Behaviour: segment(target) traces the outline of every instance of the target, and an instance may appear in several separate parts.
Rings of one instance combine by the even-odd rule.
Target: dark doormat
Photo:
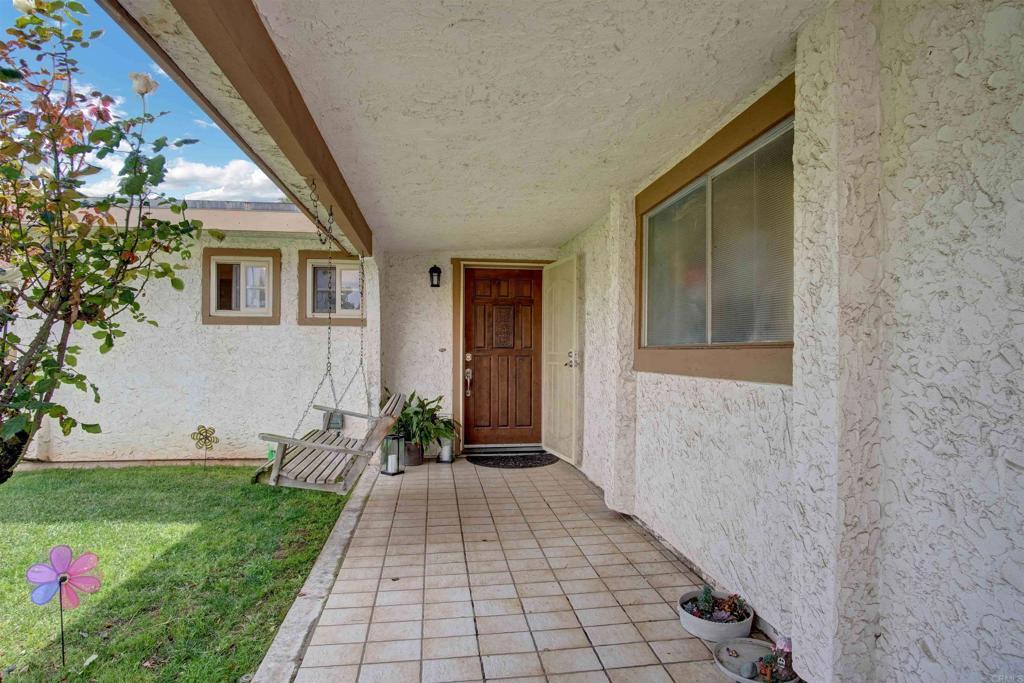
[[[497,455],[468,455],[467,460],[472,464],[485,467],[500,468],[531,468],[551,465],[559,461],[558,457],[547,452],[533,453]]]

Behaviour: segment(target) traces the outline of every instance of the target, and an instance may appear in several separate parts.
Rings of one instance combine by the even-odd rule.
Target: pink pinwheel
[[[96,577],[85,573],[96,567],[99,558],[93,553],[87,552],[74,559],[72,549],[64,544],[51,548],[49,555],[49,563],[36,563],[27,570],[27,580],[36,586],[31,593],[31,600],[38,605],[45,605],[60,591],[61,609],[75,609],[79,604],[78,590],[90,594],[100,589],[100,580]]]

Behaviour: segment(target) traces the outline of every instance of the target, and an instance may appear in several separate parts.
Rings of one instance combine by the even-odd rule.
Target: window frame
[[[208,247],[203,249],[202,258],[202,323],[210,325],[278,325],[280,321],[280,295],[281,255],[279,249],[256,249],[212,248]],[[217,287],[216,268],[218,264],[240,264],[241,289],[240,302],[242,308],[238,311],[223,311],[216,308]],[[267,292],[268,306],[262,309],[247,309],[244,303],[245,294],[244,290],[245,264],[268,266]]]
[[[634,367],[636,371],[791,385],[793,342],[757,342],[693,344],[672,346],[646,346],[646,234],[647,216],[668,202],[692,190],[693,186],[708,179],[713,172],[721,172],[754,149],[749,147],[763,137],[765,144],[772,139],[766,136],[782,124],[795,115],[795,77],[789,75],[672,168],[635,196],[635,276]],[[706,287],[711,291],[711,262],[709,257]],[[705,313],[711,317],[710,299]],[[705,227],[709,234],[713,228],[710,223]],[[706,238],[706,247],[710,248],[710,238]]]
[[[331,314],[312,312],[314,289],[312,278],[314,266],[333,265],[336,269],[358,271],[359,267],[358,258],[344,251],[308,250],[299,250],[298,255],[298,284],[297,319],[298,325],[311,325],[360,326],[364,325],[363,308],[366,304],[366,283],[362,282],[364,290],[360,292],[360,309],[353,311],[343,311],[340,307],[340,285],[336,289],[336,312]]]

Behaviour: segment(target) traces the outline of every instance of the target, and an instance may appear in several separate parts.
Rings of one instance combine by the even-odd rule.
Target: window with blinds
[[[643,338],[645,347],[674,347],[791,342],[793,333],[793,121],[789,119],[643,215],[644,292]]]

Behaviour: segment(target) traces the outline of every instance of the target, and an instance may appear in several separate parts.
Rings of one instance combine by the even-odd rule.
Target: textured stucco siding
[[[103,400],[97,404],[80,391],[65,391],[60,394],[80,421],[101,423],[101,436],[75,431],[67,438],[50,423],[39,437],[37,456],[48,460],[135,460],[201,458],[189,436],[199,423],[215,426],[220,441],[210,456],[228,458],[265,457],[269,445],[257,439],[259,431],[290,435],[323,371],[326,354],[326,327],[297,325],[297,250],[321,248],[315,237],[247,236],[231,234],[221,243],[205,240],[195,248],[187,269],[181,272],[185,291],[175,291],[163,280],[148,287],[144,306],[159,327],[122,320],[126,335],[104,356],[96,351],[97,342],[85,334],[74,342],[85,348],[78,365],[98,386]],[[201,246],[281,249],[281,323],[275,326],[209,325],[201,324]],[[335,375],[343,385],[357,365],[359,341],[358,327],[334,327]],[[376,397],[380,366],[374,363],[377,330],[376,268],[367,261],[367,340],[372,395]],[[361,381],[356,381],[344,404],[351,409],[366,410]],[[305,426],[313,427],[320,414],[311,414]],[[322,403],[331,403],[326,391],[319,396]]]
[[[997,680],[996,676],[1024,676],[1024,218],[1024,6],[1019,2],[916,2],[882,3],[883,194],[886,236],[885,285],[887,315],[884,355],[887,426],[883,442],[882,566],[879,593],[885,596],[878,643],[878,678],[937,681]]]

